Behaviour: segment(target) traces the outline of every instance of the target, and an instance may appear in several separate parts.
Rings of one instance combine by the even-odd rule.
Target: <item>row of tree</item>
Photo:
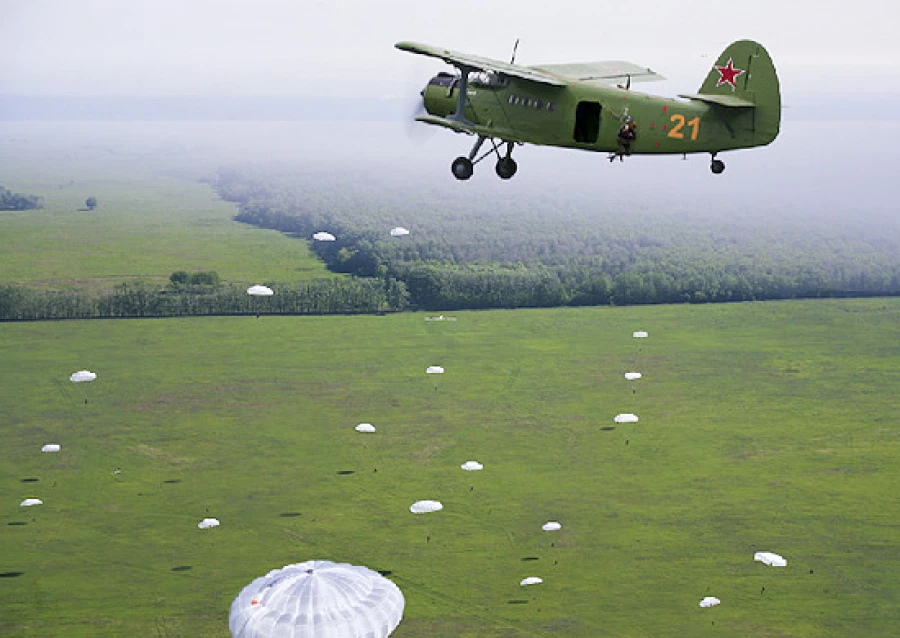
[[[733,273],[712,269],[679,275],[661,268],[645,272],[624,272],[612,277],[586,267],[551,267],[539,266],[514,268],[470,266],[456,267],[425,264],[406,268],[401,276],[408,288],[411,301],[418,307],[429,309],[457,309],[651,304],[656,303],[694,303],[746,301],[768,299],[861,296],[893,294],[887,291],[900,289],[900,272],[895,273],[893,281],[880,282],[875,292],[872,285],[832,289],[814,272],[789,274]]]
[[[141,283],[122,283],[109,293],[42,291],[15,285],[0,285],[0,320],[30,320],[188,316],[193,315],[250,315],[269,314],[300,315],[380,313],[403,310],[408,306],[408,293],[404,284],[395,280],[348,278],[331,278],[291,284],[270,284],[276,294],[270,297],[250,297],[242,286],[220,286],[205,292],[177,290]]]

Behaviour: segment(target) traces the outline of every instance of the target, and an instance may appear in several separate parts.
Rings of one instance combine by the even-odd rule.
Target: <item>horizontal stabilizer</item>
[[[694,94],[680,94],[679,97],[701,101],[705,103],[712,104],[732,108],[751,108],[757,106],[754,102],[726,94],[713,94],[698,93]]]

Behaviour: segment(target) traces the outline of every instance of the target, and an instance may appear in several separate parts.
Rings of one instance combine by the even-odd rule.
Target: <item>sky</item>
[[[413,40],[508,61],[515,40],[520,39],[517,62],[527,65],[622,58],[654,69],[670,79],[663,85],[653,85],[653,92],[668,95],[696,90],[715,58],[733,39],[757,39],[774,58],[786,96],[810,93],[900,93],[900,46],[896,45],[893,0],[812,1],[756,0],[744,4],[707,0],[606,2],[561,0],[454,0],[448,3],[425,0],[48,0],[0,0],[0,94],[49,95],[283,95],[393,98],[417,92],[434,72],[450,69],[440,62],[394,50],[396,41]]]
[[[875,211],[896,210],[895,168],[900,161],[900,45],[896,44],[893,0],[813,1],[757,0],[741,4],[710,0],[605,2],[585,0],[187,0],[0,0],[0,117],[6,96],[264,96],[338,98],[377,116],[375,100],[406,99],[415,107],[420,89],[435,72],[452,69],[441,61],[398,51],[393,44],[408,39],[507,61],[518,38],[517,62],[524,65],[619,59],[650,67],[670,79],[637,87],[666,97],[696,91],[721,51],[735,39],[754,39],[766,46],[778,70],[785,109],[781,135],[770,148],[728,153],[726,174],[710,180],[707,158],[638,158],[613,168],[602,155],[526,146],[515,152],[520,165],[516,189],[531,180],[537,187],[566,183],[665,198],[673,192],[694,192],[711,202],[768,196],[780,206],[807,210],[851,207]],[[350,166],[394,161],[391,171],[420,167],[458,189],[449,172],[450,159],[468,150],[472,140],[422,125],[411,125],[405,107],[397,122],[367,122],[357,113],[339,126],[285,124],[286,130],[260,123],[189,124],[177,130],[148,124],[92,130],[93,139],[103,131],[118,138],[135,129],[173,148],[213,148],[225,158],[336,158]],[[0,127],[7,139],[64,133],[47,122],[25,122]],[[490,166],[480,165],[474,180],[486,188],[503,188]],[[21,100],[27,110],[41,100]]]

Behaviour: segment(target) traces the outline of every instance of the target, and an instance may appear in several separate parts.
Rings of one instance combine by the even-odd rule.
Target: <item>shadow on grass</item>
[[[302,514],[299,512],[284,512],[279,514],[280,517],[289,518],[296,517],[300,517]]]
[[[23,521],[12,521],[7,523],[8,526],[23,526],[28,524],[27,522]]]
[[[524,562],[529,561],[536,561],[540,559],[539,557],[533,556],[528,556],[520,558],[522,559],[520,560]]]
[[[514,600],[509,600],[507,604],[515,604],[519,605],[524,604],[528,604],[529,600],[516,599],[512,599]]]
[[[20,482],[25,483],[32,483],[37,482],[40,480],[37,478],[24,478],[20,479]]]
[[[20,576],[24,574],[24,572],[18,571],[10,571],[12,572],[8,572],[0,573],[0,578],[15,578]]]
[[[616,428],[613,426],[605,426],[600,428],[601,431],[614,431]]]
[[[342,470],[335,472],[339,475],[350,475],[355,473],[355,471],[353,470]]]
[[[176,566],[172,568],[171,567],[171,571],[176,572],[181,572],[188,571],[192,569],[192,566],[188,565],[182,565],[180,566]]]
[[[174,484],[181,483],[183,479],[171,479],[163,481],[164,484]]]

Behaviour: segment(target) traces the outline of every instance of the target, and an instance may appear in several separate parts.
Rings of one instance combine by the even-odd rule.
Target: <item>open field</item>
[[[199,180],[214,178],[217,160],[201,150],[185,148],[167,135],[130,140],[126,133],[134,128],[103,128],[108,139],[70,132],[75,126],[55,128],[51,125],[31,128],[6,124],[10,130],[0,129],[0,184],[14,191],[43,196],[45,209],[20,212],[0,212],[0,282],[54,290],[81,289],[110,291],[116,284],[137,280],[166,284],[172,271],[217,271],[224,282],[247,283],[333,277],[310,252],[306,244],[273,231],[261,231],[232,220],[237,208],[220,200],[209,184]],[[95,211],[78,210],[93,195],[100,203]]]
[[[900,453],[900,298],[714,305],[467,312],[441,323],[410,312],[384,317],[207,318],[3,324],[0,328],[3,445],[0,449],[0,596],[0,634],[20,636],[226,636],[231,599],[253,578],[288,563],[323,557],[387,571],[407,597],[406,613],[395,636],[880,636],[893,634],[900,620],[900,518],[897,493]],[[788,559],[788,568],[769,568],[751,560],[757,550],[777,551]],[[415,517],[407,508],[416,499],[441,499],[445,511]],[[75,386],[67,375],[84,367],[100,374],[96,383]],[[612,418],[621,411],[639,414],[639,424],[615,425]],[[199,531],[196,524],[207,515],[221,519],[221,528]],[[464,473],[458,465],[472,458],[485,464],[482,472]],[[352,429],[359,421],[375,423],[378,433],[363,436]],[[524,589],[517,583],[527,576],[541,576],[545,583]],[[699,609],[703,596],[720,597],[720,607]],[[548,519],[562,522],[560,533],[540,531]],[[18,508],[27,497],[42,498],[43,507]],[[44,443],[61,443],[60,454],[41,454]],[[440,377],[423,373],[429,364],[446,367]],[[645,376],[627,383],[621,373],[634,369]],[[651,333],[645,341],[630,337],[639,328]]]

